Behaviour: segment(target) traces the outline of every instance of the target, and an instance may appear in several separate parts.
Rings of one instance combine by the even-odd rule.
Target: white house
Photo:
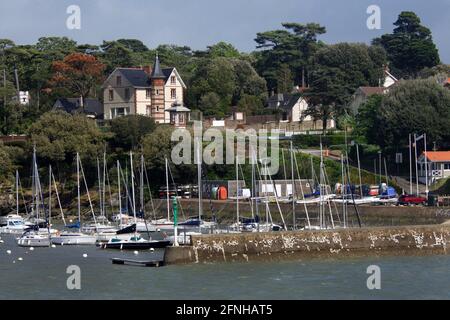
[[[441,179],[445,178],[450,177],[450,151],[429,151],[422,153],[418,160],[418,173],[420,182],[425,183],[426,171],[428,175],[428,183],[432,184]],[[425,155],[427,160],[427,170],[425,170]]]
[[[30,101],[30,96],[29,91],[19,91],[19,104],[22,105],[26,106],[29,105]],[[17,96],[13,96],[12,99],[13,101],[17,101],[18,97]]]

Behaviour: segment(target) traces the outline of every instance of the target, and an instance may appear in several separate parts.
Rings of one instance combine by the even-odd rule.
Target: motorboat
[[[127,239],[132,235],[136,235],[140,236],[140,234],[136,233],[137,229],[135,224],[132,225],[127,227],[120,230],[114,231],[104,231],[97,233],[97,242],[101,243],[110,241],[110,240],[114,238],[122,240],[126,240]]]
[[[164,248],[170,245],[170,240],[147,240],[141,237],[136,235],[137,236],[132,236],[127,239],[111,238],[107,243],[101,244],[101,248],[106,249],[132,250],[145,250],[155,248]]]
[[[6,219],[6,225],[2,227],[0,227],[0,233],[9,234],[23,234],[29,227],[24,223],[24,219],[22,217],[13,215],[12,217]]]

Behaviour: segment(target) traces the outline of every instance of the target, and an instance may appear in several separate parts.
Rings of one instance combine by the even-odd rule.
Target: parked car
[[[401,195],[398,200],[398,204],[401,205],[416,205],[425,204],[427,203],[427,199],[424,197],[413,195]]]

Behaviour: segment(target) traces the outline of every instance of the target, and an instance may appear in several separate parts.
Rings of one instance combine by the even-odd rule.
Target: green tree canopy
[[[381,44],[387,52],[392,71],[400,77],[416,77],[421,69],[426,67],[430,68],[440,63],[438,51],[433,41],[431,31],[426,27],[422,25],[419,17],[414,12],[402,11],[394,24],[395,28],[392,34],[386,34],[379,38],[373,40],[374,44]]]
[[[378,135],[378,128],[380,127],[379,118],[380,110],[382,102],[383,96],[376,94],[369,97],[367,101],[358,109],[358,113],[356,116],[356,123],[355,132],[357,135],[364,136],[369,144],[374,144],[378,143],[377,139]]]
[[[282,30],[276,30],[258,33],[256,38],[257,48],[263,50],[257,56],[256,68],[261,75],[266,79],[269,90],[274,90],[277,86],[277,72],[282,64],[288,65],[293,75],[293,80],[297,83],[301,83],[303,75],[307,77],[310,70],[310,65],[311,59],[314,54],[322,45],[318,40],[318,36],[326,32],[326,28],[315,23],[302,24],[296,23],[285,23],[281,25],[286,29]]]
[[[64,112],[59,112],[53,111],[44,114],[32,125],[29,131],[32,143],[36,145],[37,151],[40,157],[44,158],[51,162],[72,162],[77,152],[83,156],[92,159],[103,152],[106,135],[99,130],[94,121],[83,115],[71,115]]]
[[[120,148],[124,151],[129,151],[140,144],[142,138],[146,135],[152,132],[155,128],[155,123],[153,119],[146,116],[140,115],[127,115],[129,116],[121,117],[117,118],[111,121],[111,125],[110,130],[114,135],[112,139],[113,146],[116,148]]]
[[[378,133],[378,144],[386,149],[393,148],[398,145],[406,145],[408,142],[408,134],[413,133],[421,134],[426,132],[429,143],[436,142],[439,146],[448,145],[450,140],[450,91],[434,81],[430,79],[428,80],[416,80],[402,81],[392,88],[389,92],[383,99],[379,114],[378,125],[376,129]]]
[[[10,152],[10,148],[4,146],[2,142],[0,145],[0,182],[3,183],[7,182],[8,180],[11,181],[13,174],[14,166],[13,162],[13,158]]]
[[[379,47],[370,47],[364,44],[339,43],[334,45],[327,46],[319,50],[314,57],[314,71],[311,76],[311,89],[306,93],[309,100],[309,108],[306,112],[317,119],[322,120],[324,124],[333,116],[336,118],[344,114],[353,94],[358,87],[363,86],[378,86],[383,76],[383,63],[386,59],[383,50]]]

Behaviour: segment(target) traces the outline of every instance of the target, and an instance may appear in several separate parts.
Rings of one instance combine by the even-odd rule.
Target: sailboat
[[[96,232],[97,234],[114,233],[119,230],[106,218],[106,209],[105,202],[106,192],[105,194],[106,186],[106,153],[104,153],[103,158],[103,176],[101,176],[100,171],[100,163],[97,157],[98,181],[99,205],[100,213],[98,217],[97,215],[95,221],[83,226],[82,232],[87,233],[91,233]]]
[[[56,245],[95,245],[96,241],[96,236],[92,234],[86,234],[81,232],[81,205],[80,182],[80,172],[81,162],[78,152],[76,156],[77,176],[77,203],[78,219],[77,223],[72,226],[66,226],[69,228],[71,227],[78,228],[78,232],[65,231],[51,238],[52,243]],[[93,214],[91,199],[88,192],[88,196],[91,208]],[[83,172],[84,181],[87,190],[87,184]],[[94,219],[95,221],[95,214]]]
[[[0,233],[5,234],[22,234],[29,227],[25,223],[24,219],[19,213],[19,174],[16,170],[15,188],[16,194],[16,214],[9,214],[5,216],[0,217]]]
[[[47,228],[46,232],[41,229],[38,225],[33,227],[25,232],[17,241],[18,245],[22,247],[49,247],[51,244],[51,236],[52,234],[50,229],[51,223],[51,200],[52,194],[51,190],[52,178],[52,170],[50,165],[49,167],[49,190],[48,207]],[[36,212],[39,212],[39,195],[36,202]],[[38,184],[40,190],[40,185],[38,176],[36,180]]]
[[[204,221],[203,218],[202,179],[202,161],[200,153],[200,142],[198,141],[196,150],[197,160],[197,174],[198,196],[198,217],[193,217],[181,223],[178,223],[178,226],[185,229],[176,236],[178,244],[190,244],[190,240],[192,235],[202,235],[202,229],[212,230],[218,224],[214,221]],[[175,235],[167,237],[172,244],[175,243]],[[189,228],[194,228],[194,230],[189,230]],[[198,230],[194,231],[197,226]]]
[[[129,224],[127,219],[124,219],[122,212],[122,204],[121,181],[121,168],[119,160],[117,160],[117,178],[118,194],[119,212],[120,212],[117,216],[117,220],[119,224],[119,229],[105,230],[99,231],[97,234],[97,242],[101,243],[110,241],[112,239],[126,240],[132,235],[137,235],[137,225],[133,223],[134,224]],[[126,220],[126,223],[122,223]]]
[[[102,249],[109,249],[132,250],[144,250],[154,248],[162,248],[166,247],[170,245],[170,241],[166,240],[153,240],[151,239],[147,240],[139,236],[135,231],[134,235],[129,236],[127,239],[121,239],[117,237],[112,238],[108,242],[101,245]],[[135,195],[134,178],[134,174],[133,159],[132,152],[130,152],[131,181],[131,188],[132,190],[131,195],[132,207],[134,219],[136,225],[136,206]]]

